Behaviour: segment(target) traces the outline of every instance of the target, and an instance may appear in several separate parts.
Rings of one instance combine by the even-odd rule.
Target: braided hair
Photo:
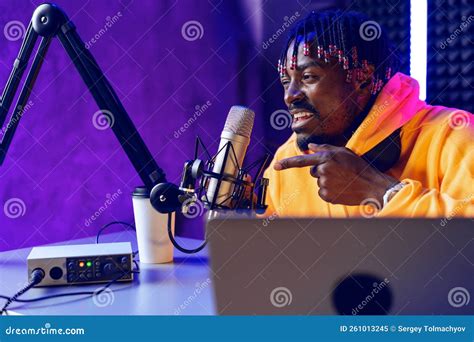
[[[286,74],[287,56],[288,50],[292,48],[290,66],[291,70],[296,68],[299,44],[303,44],[303,52],[306,56],[310,55],[310,50],[315,52],[314,55],[326,63],[332,58],[336,59],[346,72],[346,79],[349,83],[353,77],[360,81],[363,76],[362,72],[367,70],[368,65],[374,65],[373,77],[370,86],[371,94],[376,95],[393,74],[399,70],[399,58],[392,44],[377,22],[369,20],[364,14],[353,11],[329,10],[318,12],[312,11],[307,17],[296,23],[290,33],[278,62],[278,71],[281,77]]]

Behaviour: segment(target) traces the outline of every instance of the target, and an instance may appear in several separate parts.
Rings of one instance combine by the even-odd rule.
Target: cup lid
[[[137,197],[149,198],[150,196],[150,192],[147,187],[143,186],[140,186],[135,188],[132,194],[132,196]]]

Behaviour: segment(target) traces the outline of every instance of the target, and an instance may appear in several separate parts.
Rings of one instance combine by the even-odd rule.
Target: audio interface
[[[120,277],[117,281],[124,282],[133,280],[132,266],[133,256],[131,245],[128,241],[118,243],[108,243],[77,245],[47,246],[41,247],[34,247],[28,256],[28,277],[34,269],[41,268],[45,273],[45,277],[36,287],[47,286],[88,284],[108,282]]]

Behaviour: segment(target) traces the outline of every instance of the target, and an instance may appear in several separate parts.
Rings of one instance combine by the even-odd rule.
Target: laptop
[[[227,217],[207,221],[207,237],[209,242],[216,308],[219,315],[385,315],[429,315],[433,314],[452,315],[474,314],[474,264],[474,225],[472,219],[416,219],[400,218],[344,219],[302,218],[267,219]]]

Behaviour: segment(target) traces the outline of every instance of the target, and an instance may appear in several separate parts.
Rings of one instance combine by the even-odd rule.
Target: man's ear
[[[355,71],[353,71],[352,75],[352,79],[351,81],[353,88],[359,95],[360,96],[370,95],[370,90],[371,92],[370,85],[374,76],[374,71],[375,69],[373,65],[368,65],[365,71],[361,68],[360,69],[360,78],[358,79]]]

